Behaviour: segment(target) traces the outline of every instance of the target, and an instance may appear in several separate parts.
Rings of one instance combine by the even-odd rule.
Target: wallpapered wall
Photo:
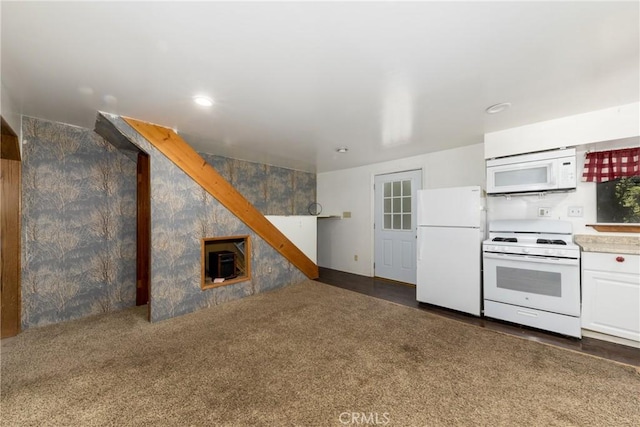
[[[23,190],[22,323],[24,329],[119,309],[135,305],[135,260],[136,164],[131,155],[118,150],[92,130],[25,117],[23,121]],[[305,280],[305,276],[157,151],[117,116],[105,116],[114,125],[151,156],[152,178],[152,262],[151,309],[152,321],[164,319],[269,289]],[[203,155],[264,214],[305,214],[308,205],[316,199],[315,175],[291,170],[212,155]],[[200,237],[249,234],[252,240],[252,280],[225,287],[201,291],[200,286]]]
[[[309,215],[308,208],[310,204],[316,201],[316,178],[315,174],[219,156],[201,153],[202,157],[211,165],[264,215]]]
[[[136,164],[92,131],[62,124],[24,117],[22,128],[23,136],[22,225],[23,229],[22,284],[22,326],[25,328],[63,321],[135,305],[135,223],[136,209],[135,196]]]
[[[103,114],[106,119],[135,145],[150,155],[151,171],[151,283],[150,301],[152,321],[165,319],[263,291],[306,280],[306,276],[276,251],[150,144],[118,116]],[[252,246],[251,260],[252,278],[248,281],[203,291],[200,286],[200,244],[200,238],[250,234]]]

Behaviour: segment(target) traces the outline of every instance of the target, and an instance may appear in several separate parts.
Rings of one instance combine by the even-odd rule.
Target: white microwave
[[[487,180],[487,194],[525,193],[532,192],[558,191],[575,189],[577,184],[576,173],[576,155],[575,148],[566,149],[526,154],[487,160],[486,164]]]

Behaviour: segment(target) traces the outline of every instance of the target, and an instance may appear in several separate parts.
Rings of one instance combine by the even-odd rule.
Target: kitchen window
[[[596,184],[597,210],[597,223],[640,223],[640,176],[633,176],[602,182]]]
[[[597,222],[603,224],[640,224],[640,147],[594,152],[587,152],[582,177],[583,182],[596,182],[597,216]]]

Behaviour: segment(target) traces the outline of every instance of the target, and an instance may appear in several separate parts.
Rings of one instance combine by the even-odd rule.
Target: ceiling
[[[314,172],[331,171],[479,143],[484,133],[639,101],[639,2],[376,2],[256,2],[1,2],[1,65],[3,89],[8,91],[22,114],[93,129],[98,110],[132,117],[174,128],[198,151]],[[484,111],[489,105],[509,101],[513,107],[499,114],[489,115]],[[199,107],[192,98],[200,93],[215,99],[213,107]],[[338,154],[337,147],[348,147],[348,153]]]

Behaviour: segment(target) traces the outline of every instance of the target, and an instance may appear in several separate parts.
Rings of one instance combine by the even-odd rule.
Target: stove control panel
[[[579,248],[568,247],[558,248],[551,248],[547,245],[533,245],[529,246],[521,245],[496,245],[491,242],[485,242],[483,245],[483,251],[501,254],[524,255],[547,257],[557,257],[579,259],[580,257],[580,252]]]

